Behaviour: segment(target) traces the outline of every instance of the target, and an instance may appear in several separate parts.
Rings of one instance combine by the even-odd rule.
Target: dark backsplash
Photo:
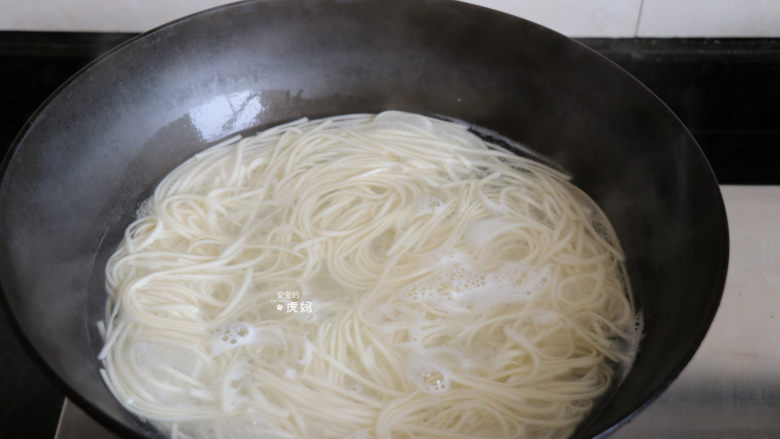
[[[672,109],[690,130],[707,157],[721,184],[780,184],[780,127],[780,39],[599,39],[579,40],[626,69],[649,88]]]

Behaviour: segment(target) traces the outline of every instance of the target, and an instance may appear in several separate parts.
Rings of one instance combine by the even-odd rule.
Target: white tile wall
[[[230,3],[230,0],[21,0],[0,0],[0,30],[25,30],[135,32],[146,31],[177,18],[224,3]]]
[[[669,37],[705,37],[710,36],[753,37],[780,37],[780,0],[643,0],[642,15],[638,29],[638,36]]]
[[[640,6],[642,0],[462,0],[470,3],[477,4],[519,16],[538,23],[564,34],[571,36],[629,37],[635,34],[636,27]]]
[[[571,36],[629,37],[634,35],[663,37],[684,36],[731,36],[780,37],[780,0],[462,0],[526,18]],[[171,20],[204,9],[228,2],[231,0],[0,0],[0,30],[120,31],[131,32],[145,31]]]

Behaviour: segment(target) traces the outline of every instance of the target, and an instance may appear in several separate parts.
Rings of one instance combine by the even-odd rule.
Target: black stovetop
[[[720,183],[725,184],[780,184],[780,39],[623,39],[581,38],[581,42],[600,52],[629,71],[665,101],[689,128],[709,160]],[[5,151],[37,107],[64,81],[93,59],[133,35],[113,33],[0,32],[0,147]],[[26,353],[13,332],[6,313],[0,313],[0,348],[4,358],[0,382],[0,436],[8,438],[53,438],[64,395],[50,383],[46,376]]]

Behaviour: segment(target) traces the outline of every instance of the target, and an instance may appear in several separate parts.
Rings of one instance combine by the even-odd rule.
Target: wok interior
[[[102,345],[95,323],[104,317],[103,267],[141,201],[147,198],[160,178],[192,154],[235,132],[250,132],[291,119],[394,109],[464,120],[526,145],[564,169],[602,207],[614,225],[626,253],[632,287],[645,318],[645,336],[632,371],[617,391],[586,420],[576,436],[591,437],[609,430],[662,390],[682,369],[701,341],[718,305],[725,278],[728,248],[727,224],[719,189],[704,156],[679,120],[644,87],[605,59],[563,36],[517,18],[456,2],[336,2],[265,1],[235,4],[205,12],[141,36],[85,69],[42,108],[18,141],[0,188],[0,227],[2,286],[12,311],[30,345],[70,391],[69,395],[94,415],[126,434],[153,434],[115,401],[99,377],[96,355]]]

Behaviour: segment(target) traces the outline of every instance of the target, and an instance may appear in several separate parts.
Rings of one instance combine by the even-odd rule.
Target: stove
[[[611,437],[618,438],[769,438],[780,437],[780,342],[780,233],[775,233],[780,223],[780,125],[777,121],[780,104],[780,39],[660,39],[638,38],[619,39],[587,38],[578,40],[595,49],[636,76],[672,108],[698,140],[722,186],[731,235],[731,253],[728,277],[721,306],[706,339],[686,369],[664,393]],[[134,35],[130,34],[100,33],[0,32],[0,141],[4,151],[37,107],[65,80],[100,54]],[[4,353],[4,373],[0,375],[0,429],[4,437],[115,438],[61,394],[26,353],[14,335],[6,314],[0,314],[0,348]]]

